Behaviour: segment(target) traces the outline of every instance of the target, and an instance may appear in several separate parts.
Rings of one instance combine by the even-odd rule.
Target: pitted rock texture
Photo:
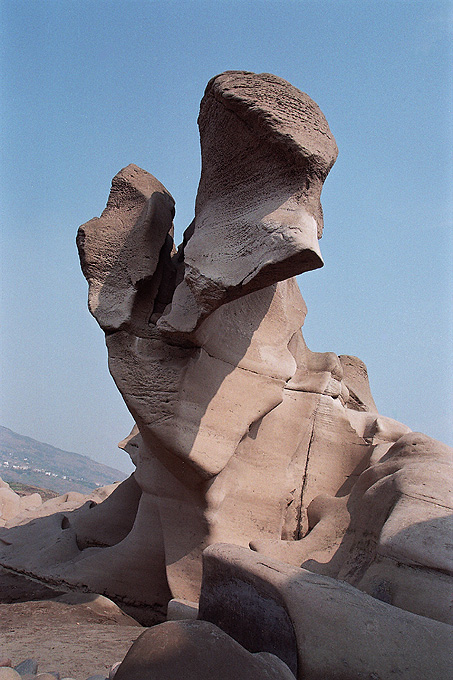
[[[89,309],[105,332],[112,332],[125,327],[146,325],[153,312],[161,306],[161,312],[167,303],[166,295],[161,286],[163,272],[166,266],[171,269],[170,258],[173,246],[173,234],[174,199],[154,176],[132,164],[122,170],[114,177],[107,205],[100,218],[94,218],[79,228],[77,242],[83,272],[89,283]],[[142,297],[146,297],[146,306],[141,305]]]
[[[273,75],[231,71],[213,78],[208,84],[202,101],[198,120],[202,154],[202,169],[195,209],[195,217],[184,251],[184,279],[176,289],[171,309],[159,322],[161,329],[169,333],[190,333],[198,327],[200,321],[225,302],[309,270],[318,268],[323,264],[317,241],[322,232],[323,220],[320,199],[322,184],[337,156],[337,147],[324,116],[317,105],[306,95],[286,81]]]

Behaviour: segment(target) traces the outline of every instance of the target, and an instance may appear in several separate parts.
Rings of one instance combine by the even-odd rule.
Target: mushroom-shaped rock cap
[[[237,115],[257,134],[275,143],[280,144],[295,156],[294,160],[308,161],[324,180],[338,156],[338,148],[324,116],[317,104],[305,93],[301,91],[282,78],[269,73],[256,74],[244,71],[227,71],[209,80],[202,102],[198,121],[201,135],[208,121],[206,115],[208,98],[212,96]]]
[[[199,123],[202,158],[202,170],[195,208],[195,219],[186,233],[184,253],[185,274],[173,297],[171,310],[159,321],[160,330],[175,335],[189,335],[217,308],[227,302],[323,265],[318,240],[322,234],[323,220],[320,196],[323,182],[337,155],[336,143],[318,106],[306,95],[286,81],[270,74],[257,74],[241,71],[229,71],[215,77],[208,84],[200,106]]]

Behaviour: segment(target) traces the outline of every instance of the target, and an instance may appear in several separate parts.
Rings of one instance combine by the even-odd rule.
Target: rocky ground
[[[107,678],[109,670],[114,663],[122,660],[134,640],[145,630],[107,599],[85,594],[80,595],[57,592],[25,578],[0,569],[0,656],[9,658],[14,666],[28,658],[34,658],[39,664],[39,672],[59,671],[61,678],[70,677],[76,680],[83,680],[97,674]]]

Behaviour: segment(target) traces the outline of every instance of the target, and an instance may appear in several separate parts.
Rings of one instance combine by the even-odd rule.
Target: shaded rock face
[[[406,426],[379,415],[370,392],[366,368],[356,357],[309,351],[301,331],[307,310],[294,276],[323,265],[317,239],[322,232],[321,186],[338,153],[323,113],[309,97],[276,76],[233,71],[210,80],[201,104],[199,120],[202,151],[202,171],[194,217],[178,250],[173,243],[174,200],[157,178],[130,164],[116,175],[104,213],[80,227],[77,239],[82,268],[89,284],[89,308],[106,334],[110,371],[137,425],[122,444],[138,469],[103,502],[44,517],[1,534],[0,551],[2,565],[47,581],[103,593],[126,606],[146,624],[163,619],[170,598],[196,602],[200,592],[203,549],[218,541],[248,547],[284,562],[345,581],[388,604],[446,621],[445,595],[448,584],[445,476],[436,473],[440,460],[447,469],[449,452],[440,443],[411,433]],[[438,529],[439,550],[428,548],[430,533]],[[30,547],[40,545],[39,556]]]
[[[452,656],[451,652],[452,626],[406,611],[378,600],[343,582],[282,563],[238,546],[217,544],[206,549],[203,557],[204,565],[202,591],[200,601],[200,618],[218,626],[250,652],[268,652],[284,660],[299,680],[317,680],[321,678],[336,678],[350,680],[397,677],[406,680],[443,679],[450,676]],[[274,625],[285,619],[291,625]]]
[[[252,654],[217,627],[205,621],[190,621],[185,620],[167,622],[146,631],[134,644],[119,667],[115,676],[116,680],[172,680],[179,677],[189,680],[208,680],[214,677],[220,680],[229,680],[234,677],[238,680],[293,680],[294,676],[286,665],[277,657],[271,654]]]

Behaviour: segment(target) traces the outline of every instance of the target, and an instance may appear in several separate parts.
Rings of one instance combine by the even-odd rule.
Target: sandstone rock
[[[170,621],[155,627],[142,634],[132,646],[116,673],[115,680],[173,680],[178,677],[187,680],[209,680],[213,679],[226,680],[294,680],[294,676],[282,662],[271,655],[260,655],[250,654],[234,640],[217,627],[204,621]]]
[[[8,487],[4,486],[0,488],[0,519],[5,523],[15,517],[20,513],[21,507],[20,496]]]
[[[364,678],[389,678],[395,676],[406,680],[445,679],[449,675],[452,659],[452,627],[378,601],[345,583],[289,566],[240,547],[229,545],[218,545],[207,548],[203,556],[204,566],[199,617],[217,625],[250,651],[268,651],[282,658],[301,680],[343,677],[353,680]]]
[[[77,242],[83,271],[89,283],[89,308],[105,331],[112,331],[135,324],[146,324],[153,312],[154,304],[158,295],[163,266],[158,266],[163,249],[172,226],[174,211],[174,201],[170,194],[156,178],[134,165],[129,165],[115,176],[107,205],[100,218],[95,218],[80,227],[77,238]],[[172,249],[172,237],[166,255],[168,262]],[[146,291],[146,305],[142,306],[141,297]]]
[[[376,413],[378,411],[371,393],[366,366],[361,360],[356,357],[347,355],[340,355],[339,357],[343,370],[344,381],[349,391],[349,396],[347,404],[348,408],[359,411],[370,411]]]
[[[21,676],[17,671],[12,668],[6,667],[0,667],[0,680],[21,680]]]
[[[6,657],[0,657],[0,667],[11,667],[12,665],[12,660]],[[1,482],[1,479],[0,481]],[[0,485],[1,487],[1,484]]]
[[[348,408],[347,407],[346,414],[351,425],[358,435],[362,437],[368,442],[373,445],[373,452],[372,457],[375,461],[384,454],[380,450],[377,456],[375,450],[378,446],[384,443],[392,444],[405,434],[411,432],[410,428],[390,418],[379,415],[377,413],[358,411]]]
[[[451,482],[452,477],[453,451],[448,447],[417,432],[403,435],[393,446],[388,445],[379,460],[365,469],[356,481],[350,494],[342,497],[326,494],[317,496],[307,508],[308,532],[297,541],[261,540],[251,542],[251,548],[276,559],[345,581],[381,600],[412,612],[448,623],[452,622],[450,599],[452,588],[453,561],[449,538],[453,533]]]
[[[118,443],[118,447],[128,453],[134,465],[137,466],[138,455],[138,451],[142,441],[139,429],[135,423],[129,435],[123,440]]]
[[[98,488],[88,495],[84,495],[78,492],[67,492],[59,496],[40,503],[33,501],[28,508],[23,508],[22,505],[19,513],[5,523],[6,528],[27,524],[32,521],[41,517],[46,517],[59,512],[69,513],[85,504],[92,508],[106,499],[117,488],[120,483],[117,483]]]
[[[137,621],[123,612],[115,603],[105,596],[93,593],[68,592],[53,599],[54,602],[75,605],[85,608],[96,614],[99,614],[105,620],[110,620],[122,625],[135,626],[141,625]]]
[[[190,602],[186,600],[179,599],[173,599],[169,601],[167,609],[167,620],[179,620],[196,619],[198,615],[198,606],[197,602]]]
[[[132,474],[127,480],[115,486],[113,490],[106,498],[104,502],[96,503],[91,500],[87,501],[82,511],[77,514],[73,521],[74,529],[77,534],[77,542],[80,550],[91,546],[112,546],[123,540],[132,529],[141,495],[141,490]]]
[[[159,327],[169,333],[190,333],[215,309],[226,302],[323,264],[317,241],[323,225],[320,197],[322,184],[337,156],[337,147],[323,114],[309,97],[282,79],[270,74],[257,74],[240,71],[230,71],[213,78],[208,84],[200,107],[199,122],[202,156],[202,171],[197,197],[194,222],[191,226],[184,252],[184,279],[175,290],[170,312],[160,319]]]
[[[293,566],[343,580],[391,605],[445,621],[450,568],[446,549],[447,477],[446,453],[436,445],[416,438],[407,427],[378,413],[371,395],[365,365],[356,357],[314,352],[306,346],[301,330],[307,310],[293,275],[322,265],[317,239],[322,230],[321,186],[336,156],[336,145],[320,110],[308,97],[274,75],[227,72],[210,81],[199,113],[203,166],[194,219],[176,253],[172,241],[173,198],[153,176],[134,166],[125,167],[114,179],[105,212],[79,229],[78,243],[82,266],[89,283],[89,307],[106,333],[110,371],[137,426],[121,444],[136,465],[136,473],[119,486],[83,497],[67,495],[15,517],[0,533],[0,561],[9,568],[63,588],[104,593],[147,625],[165,620],[169,600],[198,602],[202,577],[201,552],[212,543],[226,542],[254,549]],[[275,613],[280,625],[290,630],[289,622]]]
[[[121,664],[121,662],[115,662],[111,667],[109,671],[109,677],[108,675],[109,680],[113,680],[113,679],[116,675],[119,667]]]
[[[377,463],[364,472],[353,489],[348,503],[351,521],[344,538],[342,549],[343,561],[336,576],[377,597],[404,609],[453,624],[450,600],[452,591],[453,559],[451,540],[453,532],[453,497],[451,481],[453,477],[453,449],[420,433],[410,433],[400,438]]]
[[[34,493],[29,495],[21,497],[20,507],[20,511],[23,512],[28,510],[32,510],[41,506],[42,504],[42,499],[39,493]]]
[[[0,478],[0,527],[4,526],[8,526],[23,514],[28,511],[32,511],[41,506],[42,502],[41,496],[37,493],[30,494],[25,496],[21,496],[12,490],[9,485]]]
[[[91,547],[80,550],[74,525],[76,516],[87,511],[82,507],[67,513],[58,513],[37,519],[27,524],[9,529],[6,536],[0,535],[0,548],[2,552],[2,561],[15,571],[28,572],[61,589],[79,589],[86,590],[88,585],[92,592],[108,592],[111,598],[122,603],[133,615],[139,607],[145,624],[149,625],[165,619],[166,605],[171,596],[166,584],[165,563],[161,552],[160,562],[156,562],[154,547],[159,539],[159,524],[149,536],[151,513],[145,510],[142,515],[142,521],[136,523],[132,532],[115,547]]]

